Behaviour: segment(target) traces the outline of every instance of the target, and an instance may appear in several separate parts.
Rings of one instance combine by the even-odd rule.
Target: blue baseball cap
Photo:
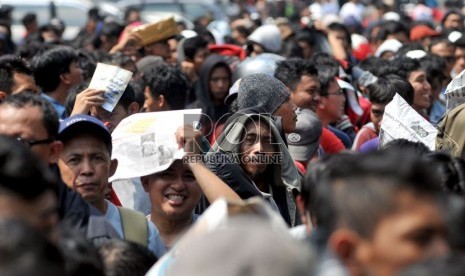
[[[87,115],[81,114],[77,114],[79,115],[74,115],[63,120],[60,124],[57,139],[61,141],[65,142],[80,134],[90,134],[102,140],[108,147],[111,151],[112,144],[112,140],[111,135],[106,126],[100,120],[95,117]]]

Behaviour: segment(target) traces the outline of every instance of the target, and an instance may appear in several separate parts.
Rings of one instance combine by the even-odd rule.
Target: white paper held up
[[[384,115],[381,123],[380,140],[380,146],[382,147],[389,142],[396,139],[404,139],[415,142],[421,142],[427,146],[431,150],[435,150],[435,142],[438,131],[435,127],[413,109],[397,92],[393,99],[385,108]]]
[[[113,150],[112,151],[112,159],[118,159],[118,166],[114,175],[110,178],[110,182],[121,179],[125,179],[149,175],[167,169],[175,159],[181,159],[184,155],[184,151],[178,148],[175,133],[178,128],[184,125],[196,125],[200,119],[201,109],[182,110],[161,112],[139,113],[134,114],[122,120],[112,133]]]
[[[105,91],[104,95],[105,101],[101,107],[111,113],[118,102],[132,77],[133,73],[129,71],[116,66],[100,63],[98,63],[88,88],[100,89]]]
[[[447,113],[456,107],[464,103],[465,103],[465,70],[461,72],[461,73],[454,77],[448,85],[445,92],[446,102],[446,113]]]

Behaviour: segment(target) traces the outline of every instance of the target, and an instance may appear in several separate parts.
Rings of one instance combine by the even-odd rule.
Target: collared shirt
[[[57,101],[55,99],[44,93],[41,93],[41,97],[45,98],[48,101],[52,104],[57,112],[59,119],[65,119],[66,117],[65,107],[62,105]]]
[[[165,253],[165,249],[158,230],[156,228],[152,223],[148,223],[148,249],[152,252],[160,259]],[[120,237],[124,239],[124,233],[120,213],[117,207],[112,203],[106,200],[107,210],[105,215],[106,219],[110,222],[120,236]]]

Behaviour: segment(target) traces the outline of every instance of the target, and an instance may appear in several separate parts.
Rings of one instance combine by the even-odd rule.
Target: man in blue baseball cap
[[[62,121],[59,129],[58,138],[64,145],[58,164],[61,172],[63,180],[68,187],[77,191],[85,200],[103,213],[122,238],[136,242],[146,246],[159,257],[164,254],[164,248],[159,236],[158,232],[152,223],[148,223],[143,214],[123,208],[119,208],[105,199],[105,192],[108,187],[108,179],[116,171],[117,165],[117,159],[111,159],[111,151],[112,147],[111,136],[108,130],[100,120],[94,117],[88,115],[79,114],[70,117]]]

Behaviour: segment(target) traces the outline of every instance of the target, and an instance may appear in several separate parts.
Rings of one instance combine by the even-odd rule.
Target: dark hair
[[[437,83],[442,86],[442,84],[447,78],[447,77],[444,72],[444,68],[446,68],[446,62],[445,58],[439,56],[434,54],[428,54],[428,55],[421,59],[420,62],[421,68],[425,71],[428,82],[433,86],[436,82],[433,81],[435,80],[439,81]]]
[[[109,22],[104,24],[101,31],[101,35],[103,35],[107,37],[113,37],[118,38],[124,29],[124,26],[123,26],[116,22]]]
[[[463,36],[461,37],[454,42],[453,45],[458,48],[465,48],[465,36]]]
[[[32,71],[28,67],[24,61],[20,57],[13,55],[5,55],[0,57],[0,90],[8,94],[8,95],[12,93],[12,88],[14,84],[14,80],[13,73],[17,73],[24,74],[32,76]]]
[[[411,72],[422,69],[419,60],[403,56],[399,56],[392,60],[387,73],[395,74],[404,79],[407,80]]]
[[[375,82],[367,86],[368,94],[370,102],[375,103],[382,104],[386,104],[390,102],[393,98],[397,92],[395,88],[394,86],[393,88],[392,82],[384,78],[377,78],[379,79]]]
[[[79,61],[79,57],[76,51],[72,48],[68,46],[59,46],[47,51],[42,54],[35,57],[32,62],[32,66],[34,74],[35,79],[38,86],[42,88],[43,92],[48,93],[55,90],[60,83],[60,76],[61,74],[69,72],[71,63]]]
[[[49,276],[58,276],[65,275],[65,269],[64,260],[57,248],[40,233],[23,222],[15,220],[3,219],[0,222],[0,275],[26,275]],[[33,180],[28,184],[35,184]]]
[[[110,276],[130,276],[145,275],[146,273],[153,265],[157,260],[156,256],[145,247],[139,244],[133,242],[113,239],[105,243],[99,247],[99,252],[103,260],[105,268],[105,275]]]
[[[402,97],[409,105],[413,105],[414,95],[414,89],[412,85],[405,79],[402,78],[397,75],[389,74],[391,75],[386,75],[384,78],[388,80],[389,84],[388,88],[392,89]]]
[[[186,100],[187,91],[189,87],[187,78],[183,72],[178,67],[174,67],[166,64],[161,64],[150,69],[150,73],[143,75],[144,82],[149,88],[152,97],[156,99],[162,94],[172,110],[177,110],[184,109]]]
[[[445,43],[448,46],[452,46],[453,48],[454,44],[446,37],[442,36],[437,36],[439,37],[433,37],[431,40],[430,44],[428,46],[428,52],[431,52],[431,48],[436,45],[441,43]]]
[[[194,37],[186,39],[183,44],[184,56],[185,54],[186,59],[188,59],[193,60],[195,55],[198,50],[207,47],[208,43],[208,40],[207,40],[202,36],[199,35]]]
[[[128,109],[130,105],[134,102],[136,102],[135,93],[134,91],[132,82],[129,82],[121,97],[118,102],[118,104],[122,106],[126,110]]]
[[[42,195],[47,191],[54,191],[56,184],[54,176],[47,166],[36,157],[27,147],[23,145],[14,138],[2,136],[0,136],[0,193],[12,193],[20,197],[28,200],[35,199]]]
[[[426,159],[432,162],[440,178],[440,186],[443,190],[454,194],[463,195],[465,194],[465,162],[462,158],[453,157],[449,154],[445,152],[432,152],[426,155]]]
[[[57,245],[65,259],[66,275],[73,276],[85,275],[88,276],[104,276],[104,267],[103,262],[97,250],[94,246],[81,232],[74,228],[68,223],[60,224],[58,231],[58,238]]]
[[[44,98],[34,93],[25,91],[21,93],[11,95],[1,104],[12,106],[16,108],[23,108],[31,106],[33,107],[36,106],[40,109],[42,116],[42,121],[43,125],[47,132],[49,138],[56,138],[58,131],[59,125],[59,121],[57,113],[53,105]]]
[[[412,192],[418,197],[434,198],[438,191],[438,178],[430,164],[409,151],[404,152],[394,150],[388,151],[383,150],[361,155],[351,155],[347,154],[330,158],[318,176],[314,200],[316,220],[319,229],[326,233],[321,238],[325,241],[336,228],[343,226],[353,230],[363,237],[369,238],[380,220],[388,214],[395,212],[396,196],[399,191]]]
[[[28,13],[24,15],[22,19],[22,23],[25,27],[26,26],[36,21],[37,21],[37,15],[34,13]]]
[[[408,39],[410,33],[408,28],[404,23],[397,21],[386,21],[380,25],[380,28],[375,38],[375,41],[383,41],[387,39],[389,35],[395,34],[398,33],[404,33]]]
[[[140,9],[138,7],[134,6],[130,6],[127,8],[126,9],[124,13],[124,20],[127,20],[129,16],[132,12],[140,12]]]
[[[345,33],[347,41],[349,46],[352,44],[351,34],[350,33],[346,26],[340,23],[336,22],[329,24],[327,28],[331,31],[339,31]]]
[[[90,81],[95,71],[97,65],[97,61],[95,59],[93,55],[84,50],[77,50],[79,66],[82,70],[82,76],[84,81]]]
[[[336,78],[339,74],[339,70],[340,64],[334,57],[327,53],[322,52],[318,52],[313,55],[311,60],[317,69],[320,74],[320,70],[324,70],[328,71],[327,74],[331,75]]]
[[[374,75],[379,77],[380,75],[380,69],[388,66],[390,62],[384,59],[372,56],[365,59],[359,63],[359,67],[365,71],[369,71],[370,72]]]
[[[283,82],[285,85],[293,90],[297,87],[295,86],[300,82],[302,75],[309,75],[313,76],[318,77],[318,72],[314,65],[310,60],[306,60],[301,58],[290,58],[285,60],[284,60],[277,63],[277,67],[275,71],[274,77]]]
[[[389,142],[385,145],[382,147],[387,151],[388,151],[408,152],[417,156],[427,156],[425,155],[431,152],[428,147],[421,142],[415,142],[404,139],[396,139]]]
[[[441,26],[444,27],[444,24],[447,19],[450,15],[459,15],[461,19],[461,22],[463,22],[464,18],[464,16],[462,12],[458,9],[451,9],[446,12],[441,20]]]

